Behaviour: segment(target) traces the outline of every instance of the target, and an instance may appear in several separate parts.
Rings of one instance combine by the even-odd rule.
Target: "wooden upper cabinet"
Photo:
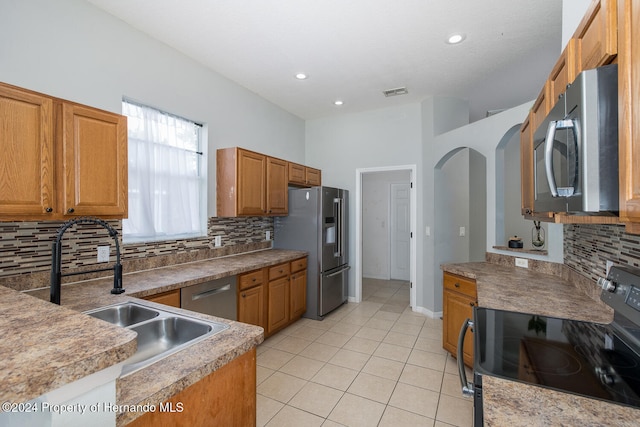
[[[549,98],[548,102],[549,112],[557,102],[560,94],[565,92],[568,84],[573,82],[576,76],[575,57],[575,47],[576,41],[572,37],[569,41],[562,54],[551,71],[548,81],[547,95]]]
[[[238,150],[238,171],[237,169],[238,182],[237,190],[238,200],[237,211],[239,215],[262,215],[266,213],[266,156],[256,153],[243,150]]]
[[[615,58],[618,52],[618,21],[617,0],[600,0],[592,2],[586,14],[574,34],[575,43],[576,75],[583,70],[591,69],[608,64]]]
[[[551,102],[549,101],[548,90],[549,86],[548,82],[543,88],[533,105],[530,116],[529,116],[532,135],[536,130],[537,128],[542,122],[546,117],[551,108]]]
[[[293,185],[297,185],[306,186],[306,166],[295,163],[289,162],[288,165],[288,174],[289,184]]]
[[[266,169],[267,173],[266,184],[266,203],[267,213],[271,215],[286,215],[288,211],[288,165],[286,161],[277,158],[267,157],[267,164]]]
[[[62,103],[64,167],[64,200],[63,211],[64,215],[80,215],[126,217],[128,184],[127,167],[127,122],[126,117],[105,112],[75,104]]]
[[[288,211],[287,172],[287,162],[237,147],[217,149],[217,169],[216,173],[217,203],[217,217],[285,215]]]
[[[321,185],[321,170],[290,162],[288,162],[288,179],[289,185],[306,187],[319,186]]]
[[[52,214],[55,209],[54,181],[53,110],[53,103],[51,98],[4,85],[0,85],[0,156],[0,216],[7,217],[24,215],[45,217]]]
[[[127,178],[127,117],[0,83],[0,148],[3,152],[0,161],[0,220],[6,221],[27,220],[63,220],[74,215],[90,215],[104,218],[119,219],[127,216],[128,197]]]
[[[619,0],[619,36],[618,59],[619,109],[619,156],[620,218],[627,223],[626,230],[631,233],[640,234],[640,0]]]
[[[321,184],[321,170],[308,167],[305,168],[306,184],[309,186],[320,186]]]

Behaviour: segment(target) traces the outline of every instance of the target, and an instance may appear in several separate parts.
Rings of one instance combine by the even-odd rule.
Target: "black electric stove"
[[[640,408],[640,270],[616,266],[611,268],[608,278],[597,281],[603,289],[601,299],[615,310],[614,322],[608,325],[484,308],[475,308],[473,323],[469,323],[474,332],[474,384],[466,384],[466,378],[462,375],[463,391],[474,396],[474,425],[482,426],[482,375],[489,375],[577,394],[629,406]],[[460,334],[463,336],[466,324]]]

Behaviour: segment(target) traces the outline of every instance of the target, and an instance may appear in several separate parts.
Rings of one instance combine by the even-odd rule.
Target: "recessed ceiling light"
[[[341,100],[336,100],[335,102],[334,100],[334,105],[339,106],[341,106],[345,103]]]
[[[455,33],[455,34],[450,35],[447,40],[447,43],[450,44],[458,44],[460,43],[464,40],[466,36],[463,34],[459,33]]]
[[[307,74],[303,73],[298,73],[295,75],[296,79],[303,80],[304,80],[308,78]]]

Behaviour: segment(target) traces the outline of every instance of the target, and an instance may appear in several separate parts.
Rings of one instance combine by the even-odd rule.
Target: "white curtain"
[[[123,220],[123,230],[124,240],[128,242],[172,239],[205,235],[206,229],[201,201],[203,191],[202,156],[200,152],[200,126],[187,120],[147,107],[123,101],[123,114],[128,117],[128,162],[129,212],[128,219]]]

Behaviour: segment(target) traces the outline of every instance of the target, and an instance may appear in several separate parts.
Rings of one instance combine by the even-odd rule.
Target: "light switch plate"
[[[515,258],[515,264],[517,267],[528,268],[528,259],[522,258]]]
[[[264,240],[270,241],[271,239],[271,231],[266,231],[266,239]]]
[[[97,249],[97,262],[102,263],[104,263],[109,262],[110,250],[110,246],[106,245],[108,246],[98,246]]]
[[[214,246],[216,247],[218,247],[222,246],[221,236],[215,236],[214,239]]]

